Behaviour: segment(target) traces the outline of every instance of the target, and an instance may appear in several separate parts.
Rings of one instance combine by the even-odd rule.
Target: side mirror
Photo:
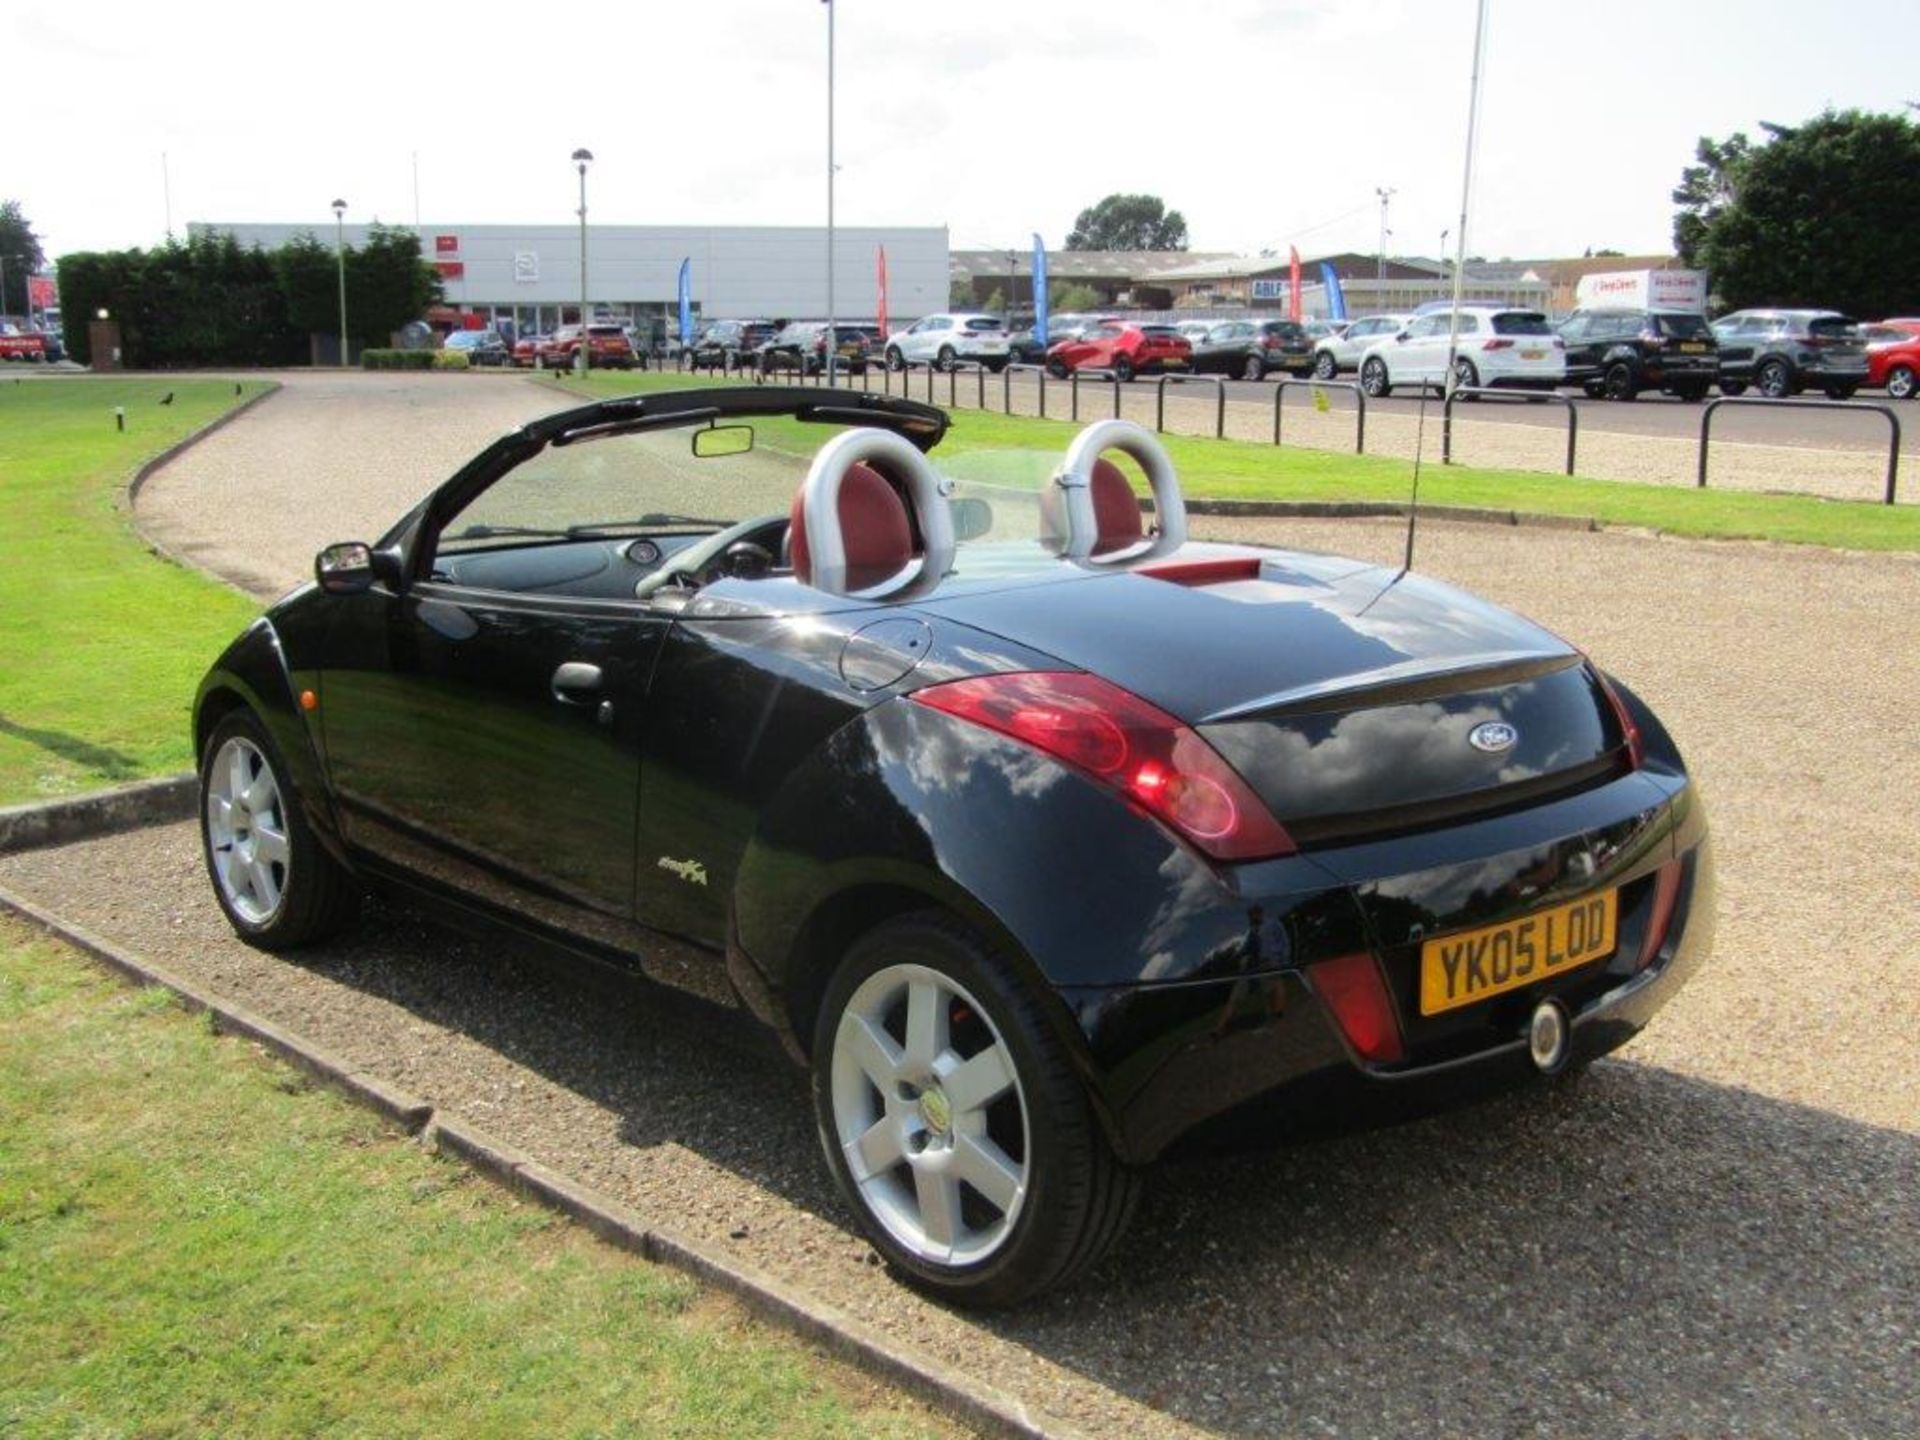
[[[344,542],[330,545],[320,551],[315,560],[315,578],[321,589],[329,594],[344,595],[363,593],[370,588],[374,577],[372,548],[363,542]]]
[[[1394,336],[1396,343],[1406,342],[1410,337],[1410,331],[1402,330]]]
[[[343,542],[328,546],[318,553],[315,562],[315,578],[321,589],[329,594],[344,595],[365,593],[377,579],[397,587],[401,583],[403,572],[402,558],[396,550],[377,550],[363,542]]]

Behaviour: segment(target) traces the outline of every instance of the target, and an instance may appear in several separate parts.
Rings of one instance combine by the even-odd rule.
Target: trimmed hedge
[[[435,367],[437,352],[432,350],[406,350],[387,348],[372,348],[362,351],[362,366],[367,369],[400,370],[427,370]]]
[[[432,368],[443,370],[468,370],[471,366],[471,357],[463,351],[441,349],[430,352],[433,358]]]

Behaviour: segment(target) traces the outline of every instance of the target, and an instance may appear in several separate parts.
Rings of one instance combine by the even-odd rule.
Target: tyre
[[[991,949],[945,916],[929,913],[892,920],[857,941],[828,983],[814,1031],[812,1087],[818,1127],[830,1169],[878,1252],[907,1281],[950,1302],[974,1306],[1005,1306],[1068,1281],[1100,1259],[1122,1232],[1137,1196],[1138,1177],[1117,1161],[1100,1130],[1065,1047],[1049,1027],[1035,998]]]
[[[1057,359],[1049,359],[1046,363],[1047,373],[1053,378],[1063,380],[1069,377],[1069,370],[1064,361]]]
[[[1121,382],[1131,382],[1135,376],[1135,371],[1132,361],[1126,355],[1120,355],[1115,357],[1110,368],[1116,379]]]
[[[1746,382],[1722,380],[1717,382],[1718,387],[1723,395],[1730,398],[1739,397],[1748,389]]]
[[[1312,374],[1322,381],[1331,381],[1338,377],[1339,367],[1332,352],[1322,350],[1315,355]]]
[[[1604,386],[1598,381],[1588,381],[1582,383],[1582,391],[1588,399],[1601,399],[1604,394]]]
[[[217,900],[240,939],[265,950],[289,949],[328,937],[349,923],[357,912],[359,893],[353,878],[320,843],[308,825],[284,760],[252,712],[242,709],[225,716],[209,738],[200,764],[201,818],[204,857]]]
[[[1843,401],[1851,399],[1857,391],[1858,386],[1850,384],[1825,386],[1825,393],[1830,400]]]
[[[889,346],[884,353],[884,363],[889,371],[897,372],[904,371],[906,366],[903,354],[897,346]]]
[[[1617,362],[1606,370],[1603,380],[1603,393],[1609,401],[1633,401],[1637,396],[1639,388],[1631,366],[1623,362]]]
[[[1241,379],[1248,381],[1257,381],[1264,380],[1266,373],[1264,363],[1258,355],[1250,354],[1244,358],[1241,367]]]
[[[1886,389],[1890,399],[1912,399],[1916,392],[1916,372],[1912,367],[1905,365],[1895,365],[1889,369],[1886,378]]]
[[[1362,365],[1360,379],[1362,391],[1370,398],[1384,398],[1390,395],[1392,387],[1389,380],[1388,370],[1384,362],[1375,356],[1367,360]]]
[[[1480,387],[1477,369],[1471,361],[1463,357],[1457,357],[1454,366],[1454,385],[1456,390],[1463,388],[1472,389]],[[1479,397],[1467,396],[1467,400],[1471,401]]]
[[[955,369],[956,355],[952,347],[943,345],[938,351],[936,357],[936,366],[942,372],[951,372]]]
[[[1760,394],[1771,399],[1786,398],[1794,392],[1792,373],[1786,363],[1777,359],[1767,361],[1759,367],[1755,377],[1755,386]]]

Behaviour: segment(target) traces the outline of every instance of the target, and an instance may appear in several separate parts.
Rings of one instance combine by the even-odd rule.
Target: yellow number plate
[[[1692,342],[1682,342],[1677,349],[1684,353],[1705,353],[1707,348],[1704,343]]]
[[[1616,946],[1617,892],[1610,890],[1513,921],[1424,941],[1421,958],[1421,1014],[1433,1015],[1474,1003],[1611,956]]]

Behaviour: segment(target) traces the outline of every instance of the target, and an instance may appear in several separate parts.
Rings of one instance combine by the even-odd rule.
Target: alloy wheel
[[[1027,1103],[1013,1053],[982,1005],[953,979],[925,965],[901,963],[882,967],[858,986],[841,1012],[833,1040],[830,1079],[834,1137],[853,1183],[870,1214],[895,1242],[919,1260],[950,1267],[981,1263],[1002,1248],[1012,1234],[1028,1195],[1032,1161]]]
[[[290,857],[286,814],[280,788],[264,753],[249,740],[237,734],[224,741],[209,770],[206,791],[208,850],[215,876],[230,907],[250,924],[264,926],[272,921],[284,902]]]
[[[1778,361],[1770,361],[1761,367],[1756,378],[1756,385],[1761,394],[1769,398],[1784,398],[1791,393],[1791,379],[1786,366]]]
[[[1338,370],[1337,362],[1331,352],[1322,351],[1315,357],[1314,368],[1314,375],[1325,382],[1336,378]]]
[[[1916,373],[1912,368],[1903,365],[1893,367],[1887,374],[1886,387],[1889,397],[1897,399],[1906,399],[1914,397],[1916,386]]]

